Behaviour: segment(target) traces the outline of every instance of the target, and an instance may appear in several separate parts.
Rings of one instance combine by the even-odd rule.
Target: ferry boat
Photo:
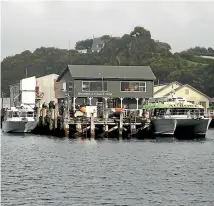
[[[143,110],[149,111],[150,118],[151,120],[151,124],[150,128],[154,136],[169,136],[189,138],[196,137],[205,137],[210,123],[212,118],[205,117],[205,110],[202,105],[194,104],[188,102],[182,98],[170,98],[166,101],[161,101],[154,103],[150,103],[143,106]]]
[[[8,133],[28,133],[33,131],[36,127],[38,123],[34,114],[34,109],[26,105],[22,105],[19,107],[11,107],[10,109],[6,110],[3,122],[2,123],[2,131]]]

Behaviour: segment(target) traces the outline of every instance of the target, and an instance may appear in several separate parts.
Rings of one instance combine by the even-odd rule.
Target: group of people
[[[84,108],[86,106],[90,106],[88,105],[77,105],[76,103],[75,108],[71,107],[73,108],[69,109],[69,112],[71,117],[74,116],[75,112],[77,111],[81,111],[83,107]],[[50,101],[48,105],[47,105],[45,101],[42,105],[42,108],[46,108],[47,110],[47,108],[51,109],[55,109],[55,103],[54,101]],[[64,103],[65,102],[59,104],[59,114],[63,116],[65,111],[66,107]]]
[[[55,109],[55,102],[54,101],[50,101],[48,105],[48,107],[45,102],[42,104],[42,108],[44,108]]]

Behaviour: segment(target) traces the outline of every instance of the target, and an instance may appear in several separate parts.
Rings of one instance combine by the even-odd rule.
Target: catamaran
[[[169,98],[168,100],[155,102],[143,106],[143,108],[149,112],[151,119],[151,123],[150,128],[152,132],[155,136],[163,136],[188,137],[205,137],[210,123],[212,118],[205,117],[205,110],[202,105],[194,104],[188,102],[182,98]]]

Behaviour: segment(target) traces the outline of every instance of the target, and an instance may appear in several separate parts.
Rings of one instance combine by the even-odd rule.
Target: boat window
[[[27,115],[27,113],[25,112],[20,112],[20,117],[26,117]]]
[[[18,112],[13,112],[13,117],[19,117],[19,116]]]
[[[159,109],[155,109],[154,112],[154,116],[158,116],[159,112]]]
[[[204,109],[201,109],[200,111],[200,115],[202,115],[203,117],[204,113]]]
[[[200,114],[200,110],[196,109],[198,110],[195,110],[195,115],[199,115]]]
[[[27,116],[29,117],[33,117],[33,112],[27,112]]]
[[[187,113],[187,110],[183,109],[179,109],[181,110],[178,112],[178,114],[183,115]]]
[[[11,118],[13,117],[12,112],[13,111],[9,111],[7,114],[8,117]]]
[[[159,115],[164,115],[166,111],[166,109],[160,109],[159,111]]]

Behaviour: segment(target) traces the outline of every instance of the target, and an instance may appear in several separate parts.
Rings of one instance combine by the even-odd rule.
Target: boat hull
[[[6,121],[2,122],[2,131],[8,133],[29,133],[33,131],[36,127],[38,123],[37,121],[25,121],[27,122],[23,121]]]
[[[153,119],[151,123],[152,123],[152,131],[154,136],[163,136],[165,137],[170,136],[174,136],[174,134],[176,127],[177,121],[174,119]]]
[[[206,118],[202,119],[179,119],[177,120],[177,124],[175,132],[175,137],[180,138],[200,138],[204,138],[206,137],[206,133],[209,127],[211,120],[210,118]]]
[[[173,136],[177,138],[185,139],[200,138],[204,138],[206,137],[206,133],[208,129],[211,122],[211,118],[206,118],[202,119],[156,119],[152,120],[152,127],[151,127],[153,135],[156,137],[162,137]]]

